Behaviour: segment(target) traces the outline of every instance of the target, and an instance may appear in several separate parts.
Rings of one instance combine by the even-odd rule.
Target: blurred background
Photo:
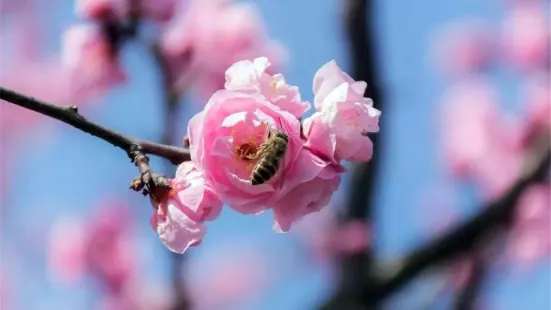
[[[165,249],[149,222],[153,211],[147,199],[127,188],[138,172],[122,151],[73,128],[2,101],[0,105],[0,152],[1,254],[0,299],[2,309],[323,309],[371,309],[372,305],[361,301],[363,293],[343,294],[347,266],[357,271],[352,277],[363,278],[363,267],[375,259],[390,268],[413,252],[478,215],[490,201],[501,198],[522,173],[534,132],[549,131],[550,112],[549,47],[549,1],[525,0],[402,1],[396,0],[225,1],[219,0],[146,1],[0,0],[0,85],[58,104],[77,104],[81,114],[98,123],[141,139],[182,145],[188,120],[201,109],[212,92],[222,86],[225,69],[238,59],[268,55],[276,72],[283,72],[289,84],[299,86],[304,100],[313,101],[312,78],[319,67],[332,59],[357,80],[368,80],[376,105],[382,112],[373,165],[374,179],[350,179],[358,167],[351,165],[329,207],[307,216],[284,235],[273,232],[271,213],[245,216],[225,207],[220,218],[208,224],[208,232],[200,247],[191,248],[181,259]],[[376,305],[386,309],[551,309],[549,177],[526,188],[505,228],[468,251],[457,251],[391,292]],[[353,186],[368,195],[367,214],[350,212]],[[172,176],[175,168],[153,157],[151,167]],[[470,291],[476,297],[471,306],[460,307],[457,300]],[[369,251],[369,261],[346,260]],[[364,39],[367,47],[357,52]],[[495,222],[483,223],[491,230]]]

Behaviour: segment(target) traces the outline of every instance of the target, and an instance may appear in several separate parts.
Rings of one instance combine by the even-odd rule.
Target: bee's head
[[[277,131],[274,135],[277,137],[282,139],[286,141],[287,143],[288,141],[288,135],[283,132],[279,131]]]

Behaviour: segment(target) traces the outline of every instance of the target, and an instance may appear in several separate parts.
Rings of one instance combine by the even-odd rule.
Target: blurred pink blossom
[[[94,308],[97,310],[165,310],[170,309],[172,300],[170,295],[171,289],[162,283],[153,283],[147,280],[139,279],[141,281],[133,281],[127,284],[122,292],[115,294],[107,294],[101,297],[99,304]]]
[[[87,270],[100,279],[105,286],[108,292],[112,294],[117,294],[122,291],[137,271],[138,263],[134,245],[131,238],[134,232],[132,225],[132,218],[130,210],[121,204],[115,201],[105,201],[87,221],[86,249],[85,254]]]
[[[314,84],[313,89],[315,96],[315,104],[317,112],[304,121],[304,132],[307,138],[306,146],[324,157],[339,160],[343,159],[353,161],[370,161],[373,151],[372,141],[367,137],[367,133],[379,131],[378,123],[381,112],[373,107],[372,100],[363,96],[367,85],[364,81],[355,81],[339,68],[335,61],[330,61],[321,67],[314,77]]]
[[[52,274],[56,279],[66,282],[74,281],[85,272],[93,274],[105,285],[108,293],[116,294],[121,292],[127,283],[134,275],[137,265],[136,257],[131,240],[133,230],[130,222],[132,218],[128,209],[118,202],[114,201],[104,201],[97,210],[84,221],[65,217],[60,218],[54,223],[50,232],[48,255],[48,263]]]
[[[204,178],[202,172],[191,162],[184,162],[177,169],[175,178],[171,182],[172,188],[165,197],[161,197],[159,202],[152,200],[156,210],[151,219],[152,226],[165,246],[170,250],[177,253],[183,253],[191,246],[199,245],[206,232],[206,226],[203,222],[213,220],[219,216],[222,207],[222,203],[218,198],[216,194]]]
[[[543,130],[549,131],[551,127],[551,89],[549,76],[536,76],[527,80],[524,85],[523,102],[526,108],[524,121],[523,138],[523,144],[525,145],[529,144],[531,138],[536,134]]]
[[[511,6],[509,14],[506,19],[503,28],[503,43],[509,59],[513,64],[522,69],[527,70],[531,70],[536,69],[542,66],[549,66],[551,35],[547,13],[543,3],[524,1]]]
[[[338,223],[334,207],[329,206],[307,217],[297,223],[294,233],[301,242],[305,244],[312,253],[315,259],[322,263],[329,262],[337,256],[348,254],[352,254],[365,250],[371,242],[371,237],[369,234],[369,225],[362,221],[351,221],[343,223]]]
[[[56,219],[52,225],[49,235],[49,246],[47,250],[49,270],[53,278],[63,283],[71,283],[77,280],[85,271],[85,232],[83,229],[83,223],[78,218],[72,217],[64,216]]]
[[[122,19],[128,16],[131,10],[131,5],[135,2],[140,6],[138,9],[140,16],[151,20],[160,21],[166,21],[170,19],[176,7],[176,0],[93,0],[76,0],[76,11],[78,15],[94,20],[103,21],[113,19]]]
[[[191,0],[182,6],[175,17],[162,35],[161,42],[161,48],[171,64],[171,68],[176,71],[172,73],[175,84],[187,84],[192,81],[199,90],[203,97],[207,98],[216,91],[223,88],[226,70],[236,61],[265,56],[275,65],[275,69],[279,68],[283,59],[283,50],[280,44],[268,38],[261,19],[258,15],[255,7],[249,3],[235,2],[228,0]]]
[[[518,203],[516,210],[515,222],[511,232],[509,247],[511,258],[515,260],[521,267],[526,268],[533,264],[538,260],[544,258],[549,258],[551,251],[551,186],[547,184],[532,185],[532,187],[525,191]]]
[[[287,84],[282,74],[269,75],[266,70],[272,65],[266,57],[260,57],[253,60],[245,60],[239,61],[232,65],[226,72],[226,79],[225,88],[229,90],[251,93],[257,93],[261,94],[269,101],[280,108],[287,111],[299,119],[310,107],[310,103],[301,100],[301,97],[297,86],[291,86]]]
[[[473,80],[473,81],[457,85],[444,96],[444,115],[442,121],[444,150],[448,167],[454,175],[471,179],[482,187],[482,192],[485,197],[490,198],[498,196],[506,190],[517,177],[521,167],[523,151],[519,144],[522,136],[520,126],[501,112],[496,103],[497,99],[494,90],[491,85],[481,80]]]
[[[37,61],[29,61],[14,59],[0,69],[0,85],[31,96],[37,97],[45,101],[63,104],[68,104],[73,98],[74,93],[68,86],[70,79],[68,72],[60,68],[60,63],[54,59]],[[3,101],[0,107],[0,135],[8,134],[13,135],[18,132],[27,130],[33,126],[40,118],[39,114]]]
[[[122,84],[126,79],[126,75],[119,63],[114,47],[104,35],[99,25],[91,24],[81,24],[72,26],[64,32],[62,51],[62,60],[64,67],[71,73],[71,83],[70,85],[79,96],[80,101],[93,98],[103,94],[112,87]]]
[[[491,59],[494,47],[492,32],[484,23],[477,20],[466,20],[461,22],[451,25],[440,31],[436,37],[434,42],[435,46],[434,52],[437,65],[448,73],[459,76],[479,71],[485,67]]]
[[[102,20],[118,18],[123,18],[127,14],[129,9],[128,6],[130,0],[76,0],[76,11],[78,15],[94,20]]]
[[[199,276],[193,275],[186,277],[187,286],[192,302],[192,309],[197,310],[220,309],[226,308],[233,304],[244,301],[251,298],[258,294],[267,286],[269,278],[269,271],[267,263],[267,258],[263,257],[257,250],[237,245],[229,249],[218,249],[215,256],[202,258],[200,265],[204,266],[192,266],[196,269],[202,270]]]

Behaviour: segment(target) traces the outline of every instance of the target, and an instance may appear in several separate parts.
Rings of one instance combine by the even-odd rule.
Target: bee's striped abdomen
[[[277,132],[267,141],[267,147],[262,151],[262,155],[254,167],[251,176],[251,185],[257,185],[262,184],[270,180],[277,172],[281,162],[283,159],[287,149],[287,144],[288,140],[286,135],[281,132]]]
[[[253,170],[251,181],[252,185],[257,185],[262,184],[266,182],[272,178],[275,174],[279,166],[279,159],[274,156],[267,156],[261,159],[257,164]]]

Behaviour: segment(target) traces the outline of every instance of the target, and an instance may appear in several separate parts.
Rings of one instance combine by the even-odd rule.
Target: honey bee
[[[247,157],[249,159],[258,159],[257,163],[253,167],[250,179],[252,185],[256,185],[263,184],[271,179],[277,172],[283,160],[287,150],[288,142],[288,136],[285,132],[277,130],[270,130],[265,142],[261,144],[257,152]]]

